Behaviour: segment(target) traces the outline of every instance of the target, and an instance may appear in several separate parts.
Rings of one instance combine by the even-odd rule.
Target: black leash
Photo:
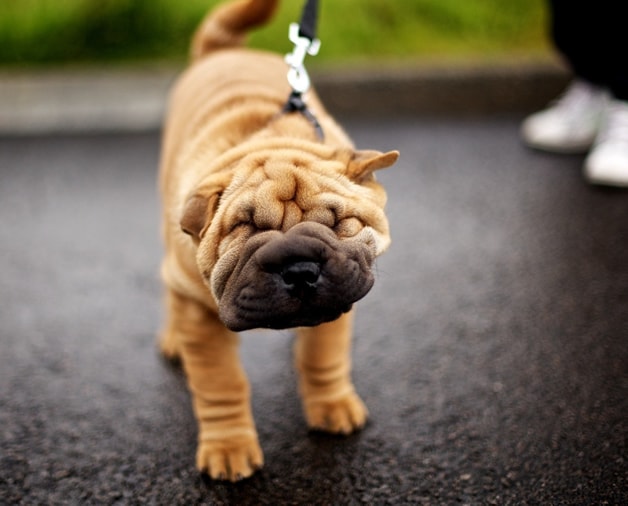
[[[304,37],[312,41],[316,39],[317,20],[318,12],[318,0],[307,0],[302,13],[301,22],[299,26],[299,36]]]
[[[324,133],[316,117],[308,108],[302,95],[310,89],[310,78],[304,66],[305,54],[316,55],[320,47],[320,42],[316,37],[318,5],[318,0],[307,0],[303,10],[300,24],[291,23],[289,33],[289,38],[295,45],[292,53],[286,55],[285,60],[290,67],[287,78],[292,91],[282,111],[286,113],[299,112],[312,124],[319,139],[324,141]]]

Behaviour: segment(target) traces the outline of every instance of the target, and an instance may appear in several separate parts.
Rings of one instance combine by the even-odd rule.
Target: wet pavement
[[[582,157],[545,155],[522,148],[517,137],[519,115],[475,118],[397,118],[343,121],[359,147],[401,150],[400,164],[379,175],[388,190],[393,246],[378,262],[376,287],[359,305],[353,359],[355,385],[370,409],[371,421],[362,432],[347,439],[308,433],[300,409],[292,366],[290,332],[246,332],[241,352],[253,389],[253,408],[266,461],[264,471],[237,485],[210,482],[193,470],[196,429],[183,375],[158,357],[154,339],[162,318],[158,268],[161,252],[155,184],[159,134],[0,137],[0,504],[181,504],[308,505],[395,504],[627,504],[628,393],[628,191],[589,187],[580,176]]]

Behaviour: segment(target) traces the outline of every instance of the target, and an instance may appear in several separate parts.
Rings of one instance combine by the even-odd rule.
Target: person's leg
[[[619,11],[619,3],[615,0],[598,0],[594,2],[581,0],[549,0],[552,37],[556,47],[574,73],[574,80],[564,94],[548,108],[525,119],[521,129],[522,138],[530,147],[557,152],[584,152],[591,151],[584,164],[584,173],[588,180],[593,183],[628,186],[628,67],[625,63],[625,45],[622,39],[624,19]]]
[[[522,123],[521,134],[525,143],[531,147],[554,152],[590,152],[584,163],[584,175],[591,183],[628,187],[628,67],[625,56],[625,43],[622,39],[624,19],[617,0],[549,0],[551,27],[551,34],[556,48],[562,55],[574,74],[574,79],[566,92],[546,109],[529,116]]]
[[[621,2],[614,0],[595,0],[595,2],[580,0],[551,0],[552,32],[554,43],[572,69],[577,79],[584,80],[610,92],[610,97],[601,117],[599,126],[589,154],[584,163],[584,175],[590,183],[628,187],[628,64],[626,59],[625,20]]]
[[[570,66],[575,76],[601,87],[609,89],[614,97],[620,100],[628,101],[628,65],[626,61],[625,18],[623,3],[616,0],[550,0],[551,33],[554,44]]]
[[[578,0],[550,0],[551,34],[554,45],[564,58],[576,77],[600,86],[605,86],[605,77],[604,66],[609,64],[602,62],[599,53],[601,44],[599,38],[600,10],[590,2]]]

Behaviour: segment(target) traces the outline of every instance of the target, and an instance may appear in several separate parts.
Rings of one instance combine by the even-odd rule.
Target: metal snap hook
[[[288,81],[294,91],[301,93],[306,92],[310,86],[310,81],[309,76],[304,66],[305,54],[316,55],[320,48],[320,39],[311,40],[306,37],[299,36],[299,25],[295,23],[291,23],[289,30],[289,40],[295,44],[293,51],[285,56],[286,63],[291,67],[288,72]]]

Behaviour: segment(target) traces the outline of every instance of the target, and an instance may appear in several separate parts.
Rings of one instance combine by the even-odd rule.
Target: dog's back
[[[291,90],[287,78],[288,67],[282,55],[243,47],[247,32],[269,20],[277,6],[277,0],[235,0],[219,6],[208,14],[193,36],[191,46],[192,60],[189,66],[176,82],[170,96],[164,127],[159,176],[159,184],[164,214],[163,236],[168,249],[172,241],[181,240],[178,224],[184,202],[196,184],[217,168],[216,164],[231,152],[239,150],[245,152],[249,143],[275,137],[289,138],[296,137],[318,143],[316,134],[310,123],[299,114],[280,114]],[[325,110],[312,89],[307,95],[308,106],[318,119],[325,133],[325,145],[352,147],[352,143],[341,128]],[[230,178],[230,174],[224,174],[225,182]],[[203,287],[197,279],[199,291]]]
[[[247,32],[269,20],[276,9],[278,0],[236,0],[221,5],[209,12],[196,31],[190,45],[191,63],[180,77],[171,92],[164,129],[160,175],[160,186],[169,185],[178,177],[172,173],[181,169],[181,154],[192,142],[204,140],[205,144],[212,144],[211,151],[222,151],[239,142],[248,134],[239,128],[232,129],[231,125],[260,125],[276,112],[277,106],[287,95],[289,88],[286,81],[285,89],[278,89],[275,84],[263,84],[267,80],[277,80],[274,76],[287,70],[280,56],[259,52],[255,53],[243,47]],[[240,114],[251,116],[244,122],[234,113],[234,103],[239,103]],[[213,126],[212,132],[201,132],[208,124]],[[220,139],[226,134],[231,139],[224,141]]]
[[[278,0],[235,0],[219,6],[207,15],[193,37],[191,45],[192,63],[176,84],[171,95],[165,127],[160,180],[162,187],[180,176],[171,174],[182,170],[189,171],[191,167],[182,160],[186,152],[194,151],[197,162],[200,152],[209,160],[250,139],[268,136],[296,136],[317,141],[316,134],[310,123],[298,114],[280,114],[291,90],[287,78],[288,67],[281,55],[242,47],[248,31],[267,22],[275,11]],[[325,111],[314,90],[310,90],[307,95],[308,106],[317,118],[325,133],[325,144],[352,147],[352,143],[341,128]],[[186,192],[184,186],[179,185],[180,192]]]

